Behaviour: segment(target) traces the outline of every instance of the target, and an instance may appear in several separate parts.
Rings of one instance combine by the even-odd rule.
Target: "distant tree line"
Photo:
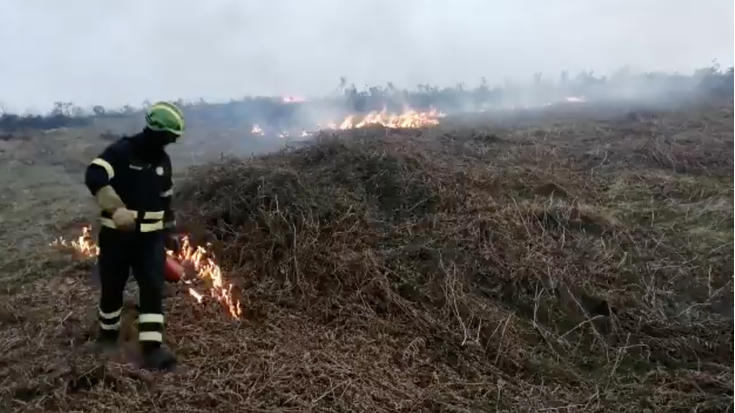
[[[528,85],[509,82],[492,88],[484,78],[474,88],[461,83],[451,87],[438,87],[425,84],[410,90],[397,88],[392,84],[359,88],[342,78],[334,92],[325,97],[295,102],[279,97],[246,97],[225,103],[209,103],[203,100],[195,102],[178,101],[190,123],[216,123],[226,126],[261,124],[283,129],[299,127],[311,114],[320,112],[347,115],[385,109],[391,112],[400,112],[408,107],[418,110],[436,109],[448,113],[522,106],[532,106],[561,101],[568,97],[583,97],[589,101],[607,101],[619,99],[656,100],[709,97],[732,98],[734,93],[733,68],[722,69],[715,62],[711,67],[703,68],[690,75],[662,73],[636,73],[624,68],[609,76],[598,76],[593,72],[583,72],[573,76],[563,71],[558,77],[550,78],[538,73]],[[95,118],[121,118],[141,115],[141,109],[130,106],[114,109],[97,106],[85,109],[68,102],[57,102],[51,112],[45,115],[22,115],[7,113],[0,114],[0,130],[7,132],[30,129],[43,130],[87,125]]]

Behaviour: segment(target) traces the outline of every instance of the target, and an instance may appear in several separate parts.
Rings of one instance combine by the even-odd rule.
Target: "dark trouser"
[[[139,341],[144,350],[158,348],[163,341],[164,321],[162,304],[164,284],[164,270],[166,255],[164,247],[165,237],[162,231],[144,233],[124,232],[114,229],[103,227],[99,234],[99,254],[98,261],[101,285],[101,297],[99,309],[99,316],[101,335],[116,339],[118,334],[123,304],[123,294],[131,268],[139,289],[139,316],[138,321]]]

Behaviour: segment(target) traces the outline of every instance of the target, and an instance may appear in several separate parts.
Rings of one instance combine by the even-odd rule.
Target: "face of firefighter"
[[[141,157],[150,160],[155,159],[162,154],[166,146],[176,141],[177,136],[167,132],[162,132],[145,129],[143,133],[135,137],[134,141],[137,151]]]

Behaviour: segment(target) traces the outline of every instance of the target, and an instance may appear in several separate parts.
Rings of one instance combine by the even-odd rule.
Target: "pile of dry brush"
[[[517,144],[481,131],[394,131],[377,129],[353,131],[350,136],[321,136],[317,144],[249,160],[234,159],[194,169],[179,192],[181,212],[195,234],[213,241],[220,261],[241,292],[247,318],[253,326],[270,324],[275,314],[291,313],[324,325],[358,329],[365,325],[410,346],[394,354],[397,367],[417,362],[407,353],[423,354],[428,377],[416,377],[413,387],[444,385],[411,406],[416,410],[513,409],[567,408],[572,411],[724,411],[732,406],[733,320],[719,309],[712,291],[731,290],[732,248],[713,249],[706,254],[687,245],[687,238],[657,227],[610,213],[614,195],[611,175],[620,165],[595,168],[606,161],[584,152],[564,153],[565,149],[527,140]],[[651,145],[648,152],[629,157],[656,164],[662,152],[684,164],[687,158]],[[409,409],[398,401],[371,405],[363,395],[350,400],[355,409]],[[718,155],[732,166],[732,147]]]

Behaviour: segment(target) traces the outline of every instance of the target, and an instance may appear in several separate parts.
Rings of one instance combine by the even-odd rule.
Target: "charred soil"
[[[449,120],[438,128],[412,131],[371,129],[320,135],[315,144],[250,159],[232,159],[190,169],[177,194],[181,216],[196,240],[210,242],[244,309],[240,320],[232,320],[217,302],[196,307],[185,293],[167,297],[168,341],[182,360],[182,371],[168,376],[140,372],[114,360],[100,360],[79,349],[93,328],[94,296],[86,281],[87,263],[43,269],[56,274],[10,290],[0,305],[0,367],[4,407],[13,411],[204,412],[285,411],[384,412],[399,411],[722,412],[732,408],[733,386],[733,116],[731,104],[652,113],[622,113],[604,118],[594,113],[505,120]]]

